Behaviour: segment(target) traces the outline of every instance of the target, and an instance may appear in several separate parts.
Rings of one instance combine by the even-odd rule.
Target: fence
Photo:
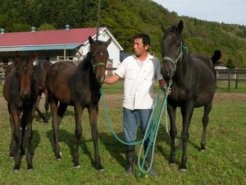
[[[232,82],[236,83],[235,84],[235,86],[236,90],[239,86],[239,82],[246,82],[246,68],[242,68],[240,69],[216,69],[216,73],[217,81],[227,81],[228,85],[228,91],[230,91]],[[1,62],[0,63],[0,80],[3,84],[5,73],[5,71],[8,65]],[[112,75],[113,71],[117,68],[109,68],[111,67],[107,68],[107,75]]]
[[[240,68],[242,69],[216,69],[216,73],[217,81],[227,81],[228,85],[228,91],[230,91],[232,82],[235,82],[235,88],[237,89],[239,86],[239,82],[246,82],[246,69]]]

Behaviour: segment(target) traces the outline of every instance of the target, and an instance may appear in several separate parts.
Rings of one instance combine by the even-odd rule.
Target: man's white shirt
[[[158,59],[149,54],[145,61],[139,61],[135,55],[130,56],[125,59],[119,66],[115,72],[120,78],[124,79],[124,88],[123,107],[131,110],[142,109],[151,109],[153,105],[153,91],[155,79],[156,80],[164,79],[163,78],[160,71],[160,63]]]

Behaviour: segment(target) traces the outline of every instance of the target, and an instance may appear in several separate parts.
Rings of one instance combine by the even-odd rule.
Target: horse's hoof
[[[27,170],[29,171],[33,171],[33,169],[34,169],[32,164],[28,164],[30,165],[27,165]]]
[[[169,165],[172,169],[173,168],[176,166],[176,163],[169,163]]]
[[[183,173],[187,172],[187,169],[185,168],[180,168],[179,171]]]
[[[100,168],[102,169],[97,169],[98,172],[103,173],[104,172],[104,168]]]
[[[102,165],[99,163],[93,162],[93,166],[94,166],[96,170],[100,171],[104,169]]]
[[[204,153],[205,151],[206,153],[206,149],[200,149],[200,152]]]
[[[78,165],[74,165],[75,170],[76,169],[80,168],[80,167],[79,163]]]
[[[198,150],[201,152],[205,152],[206,150],[205,146],[203,145],[200,146],[202,147]]]
[[[14,173],[16,174],[19,173],[20,170],[19,169],[15,169],[14,167],[13,172]]]
[[[34,171],[34,168],[28,168],[27,171],[30,172]]]
[[[56,155],[56,159],[59,161],[60,159],[61,161],[62,155],[61,151],[60,153]]]

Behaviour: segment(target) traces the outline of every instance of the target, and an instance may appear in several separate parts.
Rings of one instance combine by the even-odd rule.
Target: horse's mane
[[[86,67],[89,67],[90,63],[91,55],[92,55],[90,51],[89,51],[84,58],[80,61],[79,65]]]

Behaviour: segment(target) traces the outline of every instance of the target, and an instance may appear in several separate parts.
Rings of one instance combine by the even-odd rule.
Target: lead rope
[[[169,84],[167,88],[165,88],[165,94],[162,102],[160,104],[160,95],[163,89],[159,89],[157,97],[154,106],[154,108],[150,116],[145,133],[145,134],[142,140],[137,141],[133,142],[127,142],[119,138],[113,128],[111,119],[110,119],[105,99],[103,89],[101,89],[101,95],[103,110],[106,122],[107,127],[108,127],[115,138],[121,143],[125,145],[134,145],[141,144],[138,157],[138,166],[140,171],[145,174],[146,173],[150,172],[153,163],[154,149],[156,142],[157,135],[161,119],[164,109],[166,110],[166,132],[169,133],[169,126],[166,107],[167,107],[167,101],[168,93],[170,89],[171,84],[169,81]],[[147,155],[152,145],[153,145],[151,153],[151,160],[150,165],[149,165],[147,170],[144,169],[144,166]],[[142,164],[140,159],[141,157],[142,152],[144,143],[148,138],[150,140],[149,141],[146,152],[145,151],[144,157],[142,162]]]
[[[156,143],[156,140],[160,124],[162,115],[165,109],[165,123],[166,131],[169,135],[169,125],[167,111],[167,99],[171,84],[172,84],[172,81],[170,81],[168,86],[165,90],[164,96],[162,101],[157,101],[157,103],[155,108],[152,112],[157,111],[157,112],[153,114],[157,114],[155,115],[152,123],[149,123],[148,128],[147,128],[143,139],[144,141],[148,139],[150,137],[149,142],[146,150],[145,153],[144,152],[144,143],[145,142],[141,143],[140,149],[138,155],[138,167],[140,171],[140,173],[139,175],[145,174],[150,172],[152,168],[154,159],[154,151]],[[149,152],[151,152],[151,158],[149,162],[149,164],[146,169],[144,165],[145,165],[146,158]],[[142,152],[143,153],[144,153],[142,162],[141,163],[141,158]],[[151,151],[149,150],[152,149]]]

